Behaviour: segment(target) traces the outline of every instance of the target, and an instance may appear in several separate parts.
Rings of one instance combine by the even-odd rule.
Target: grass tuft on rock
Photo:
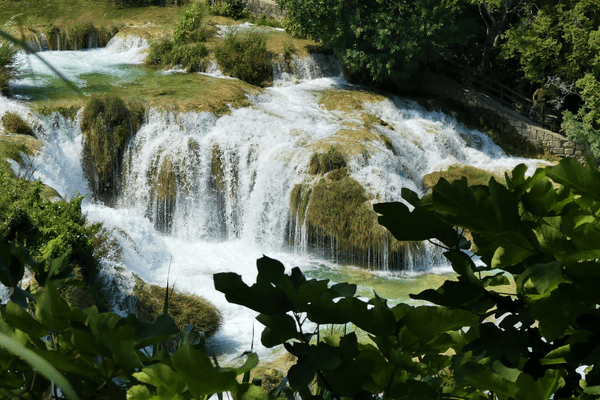
[[[11,134],[18,134],[31,136],[35,136],[33,130],[26,121],[25,121],[18,115],[10,112],[6,112],[2,117],[1,121],[4,127],[5,132]]]
[[[195,333],[201,331],[205,333],[207,337],[214,335],[222,325],[222,316],[220,311],[211,303],[203,297],[189,293],[170,290],[169,305],[169,313],[173,318],[179,330],[183,331],[188,324],[193,325]],[[139,319],[150,321],[154,321],[163,311],[166,289],[157,285],[149,285],[138,278],[135,287],[134,294],[137,299],[137,314]]]
[[[336,147],[332,146],[326,153],[315,153],[311,158],[309,165],[309,173],[313,175],[322,174],[332,171],[336,169],[342,168],[346,166],[346,162],[343,155]]]

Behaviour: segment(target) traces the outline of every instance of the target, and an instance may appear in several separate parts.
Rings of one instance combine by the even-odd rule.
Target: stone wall
[[[273,1],[269,0],[245,0],[246,8],[254,15],[258,17],[265,15],[279,20],[283,19],[285,15],[285,11],[279,8],[277,4]]]
[[[589,155],[586,150],[586,144],[576,143],[566,137],[543,128],[511,110],[505,108],[489,97],[472,89],[463,86],[451,80],[431,72],[427,71],[424,76],[423,84],[420,89],[425,93],[457,101],[477,113],[496,130],[510,134],[517,134],[535,146],[540,146],[551,153],[560,157],[573,157],[584,163]]]

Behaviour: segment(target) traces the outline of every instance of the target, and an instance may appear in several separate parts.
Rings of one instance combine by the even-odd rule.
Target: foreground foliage
[[[355,296],[356,286],[342,283],[328,287],[328,281],[307,280],[297,268],[286,276],[282,263],[266,258],[258,261],[259,274],[255,285],[247,286],[237,274],[216,274],[215,285],[232,302],[244,305],[260,313],[257,319],[266,326],[261,338],[267,348],[281,344],[299,360],[288,372],[289,387],[303,398],[401,398],[422,399],[445,398],[504,399],[592,399],[600,395],[600,368],[597,363],[600,346],[599,246],[600,172],[592,165],[584,169],[576,160],[566,159],[556,166],[538,170],[532,177],[525,177],[526,166],[520,165],[506,179],[506,187],[492,178],[487,186],[469,186],[465,179],[450,183],[442,179],[434,186],[431,194],[419,199],[414,192],[403,190],[403,197],[412,210],[404,203],[376,204],[375,211],[381,214],[379,221],[399,240],[433,240],[445,249],[445,255],[458,275],[458,281],[447,281],[437,290],[427,290],[411,297],[433,303],[436,307],[401,304],[391,307],[379,296],[365,302]],[[366,343],[359,341],[356,334],[329,334],[329,325],[353,326],[368,333],[370,340]],[[469,231],[473,244],[462,234]]]
[[[110,312],[100,313],[95,306],[83,310],[72,308],[56,288],[80,284],[73,279],[72,268],[65,262],[65,256],[39,263],[33,260],[22,245],[1,240],[0,245],[0,282],[12,290],[11,301],[1,306],[0,333],[0,397],[5,398],[30,399],[106,399],[204,399],[215,393],[225,391],[247,393],[250,383],[237,383],[236,376],[243,374],[256,365],[258,360],[255,354],[250,354],[246,363],[238,369],[217,368],[204,351],[204,340],[190,340],[191,326],[180,336],[172,318],[165,312],[153,322],[141,321],[132,314],[125,318]],[[42,289],[34,293],[20,287],[27,267]],[[171,353],[162,346],[163,341],[170,338],[176,340]]]
[[[64,256],[36,263],[19,243],[0,241],[0,282],[12,289],[11,302],[3,306],[0,327],[0,391],[16,398],[62,397],[50,382],[54,381],[68,397],[148,399],[204,399],[215,393],[230,391],[235,399],[265,399],[279,396],[321,399],[376,399],[399,398],[422,399],[500,399],[504,400],[593,399],[600,395],[600,368],[597,364],[600,345],[599,245],[600,173],[593,164],[586,167],[569,158],[555,166],[537,170],[533,176],[525,178],[526,166],[517,166],[502,186],[492,178],[487,185],[469,186],[466,179],[449,182],[442,178],[423,199],[407,189],[402,192],[405,202],[374,205],[380,221],[399,240],[431,240],[441,246],[458,277],[435,290],[427,290],[410,297],[433,305],[390,304],[379,296],[366,300],[356,297],[356,286],[344,283],[330,285],[328,280],[308,279],[295,267],[288,276],[282,263],[265,256],[258,261],[258,281],[250,287],[236,273],[215,274],[215,287],[231,301],[259,312],[258,319],[265,327],[260,339],[267,348],[281,345],[298,360],[271,394],[249,382],[249,373],[258,363],[257,355],[250,353],[241,368],[220,368],[206,355],[203,343],[181,338],[170,353],[159,344],[177,331],[171,317],[164,313],[151,323],[100,312],[94,307],[83,310],[72,309],[59,295],[56,287],[75,284]],[[19,285],[28,266],[42,289],[34,294]],[[464,237],[468,231],[473,243]]]
[[[100,226],[96,224],[88,224],[81,212],[82,197],[77,197],[69,201],[60,201],[52,202],[43,197],[43,185],[39,182],[33,183],[23,179],[14,179],[6,173],[0,173],[0,239],[4,242],[18,240],[26,246],[34,258],[38,260],[55,258],[61,256],[65,258],[65,262],[74,267],[78,267],[88,283],[93,281],[98,271],[98,265],[95,255],[96,250],[101,248]]]

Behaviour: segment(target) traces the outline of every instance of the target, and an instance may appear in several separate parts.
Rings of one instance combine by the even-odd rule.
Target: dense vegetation
[[[403,92],[416,88],[420,71],[448,62],[458,62],[514,88],[529,98],[538,86],[546,87],[546,105],[564,114],[563,128],[566,134],[589,144],[591,152],[600,157],[600,102],[599,64],[600,42],[600,5],[597,1],[507,0],[452,0],[411,2],[403,0],[323,2],[319,0],[278,0],[278,4],[287,9],[287,27],[296,34],[305,35],[330,47],[345,65],[348,76],[355,80],[388,87],[392,85]]]

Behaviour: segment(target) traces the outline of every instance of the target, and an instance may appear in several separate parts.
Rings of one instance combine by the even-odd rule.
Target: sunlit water
[[[359,117],[326,110],[318,104],[319,92],[353,88],[339,76],[322,76],[327,69],[314,61],[295,60],[306,72],[293,76],[279,70],[275,86],[250,99],[252,107],[231,110],[231,114],[217,118],[209,113],[174,114],[150,109],[145,122],[127,147],[125,186],[114,208],[86,200],[82,207],[89,220],[102,222],[123,247],[123,261],[107,260],[104,264],[105,279],[115,287],[115,296],[131,293],[134,273],[149,283],[166,284],[167,278],[177,289],[192,292],[210,299],[223,313],[225,325],[210,343],[221,352],[233,357],[248,349],[254,332],[254,345],[264,359],[272,354],[260,346],[259,339],[262,328],[254,321],[255,313],[229,303],[213,287],[212,274],[219,272],[239,273],[248,284],[256,279],[256,260],[264,255],[281,260],[288,269],[298,266],[310,277],[357,283],[360,296],[370,296],[375,289],[381,296],[398,301],[408,301],[408,293],[439,285],[451,271],[437,252],[429,247],[425,255],[414,255],[414,265],[402,272],[380,272],[336,265],[330,260],[324,260],[301,243],[286,244],[286,223],[289,213],[289,193],[295,185],[308,179],[308,163],[316,142],[334,140],[337,132]],[[541,162],[506,156],[486,135],[465,128],[450,116],[424,110],[415,103],[398,98],[368,105],[368,111],[390,124],[376,129],[391,138],[396,154],[377,142],[370,145],[370,157],[353,156],[347,161],[351,176],[379,201],[399,201],[402,187],[423,194],[422,176],[458,162],[489,170],[512,168],[523,161],[533,168]],[[0,112],[15,112],[40,128],[38,137],[45,144],[36,159],[37,169],[34,176],[54,188],[66,199],[79,194],[89,197],[90,191],[81,168],[82,134],[77,120],[69,121],[58,115],[42,117],[31,112],[24,103],[0,98]],[[41,56],[80,86],[85,87],[86,74],[99,74],[116,85],[134,74],[145,44],[112,43],[108,48],[73,52],[44,52]],[[151,200],[148,171],[167,158],[184,173],[187,180],[186,187],[179,187],[171,232],[167,234],[157,231],[152,218],[155,210]],[[208,189],[211,152],[215,145],[238,161],[235,194],[227,198],[224,204],[226,219],[220,226],[215,220],[217,210],[214,197]],[[29,56],[23,66],[21,78],[12,84],[26,99],[28,90],[51,90],[55,78],[44,64]],[[131,312],[131,305],[124,296],[117,300],[117,312]],[[233,166],[224,165],[226,179],[232,182]]]

